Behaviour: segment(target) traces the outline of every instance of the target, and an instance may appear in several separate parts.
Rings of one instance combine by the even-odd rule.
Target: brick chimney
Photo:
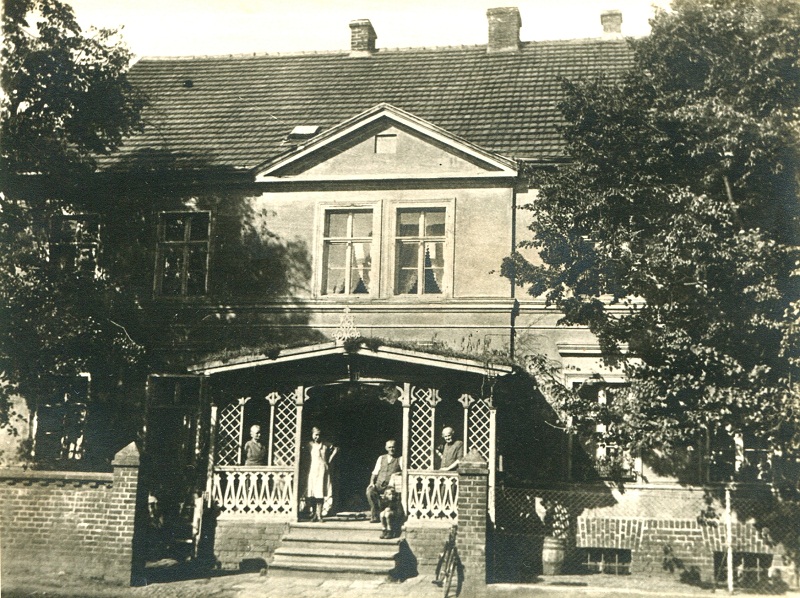
[[[514,7],[499,7],[488,9],[486,14],[488,19],[488,39],[487,52],[491,53],[496,52],[515,52],[519,50],[520,44],[520,38],[521,18],[518,8]]]
[[[351,56],[368,56],[372,54],[377,50],[375,44],[377,37],[376,33],[369,19],[359,19],[350,22],[351,34]]]
[[[618,10],[609,10],[601,13],[601,23],[603,27],[604,36],[621,36],[622,12]]]

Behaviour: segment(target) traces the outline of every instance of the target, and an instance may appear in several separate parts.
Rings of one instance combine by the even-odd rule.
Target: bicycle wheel
[[[452,547],[446,545],[443,551],[440,555],[432,582],[437,586],[442,587],[444,576],[451,558],[452,551]]]
[[[447,598],[452,585],[453,578],[458,568],[457,565],[457,559],[454,554],[451,553],[451,556],[444,574],[445,576],[443,584],[443,597]]]

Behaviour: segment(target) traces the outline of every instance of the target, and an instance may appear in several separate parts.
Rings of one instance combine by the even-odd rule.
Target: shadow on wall
[[[144,307],[146,335],[155,351],[154,370],[176,371],[188,363],[204,359],[210,355],[223,358],[254,348],[262,351],[324,340],[323,336],[308,327],[308,318],[298,297],[311,286],[311,259],[309,249],[304,242],[283,238],[270,228],[270,215],[266,210],[254,210],[255,200],[261,193],[248,174],[215,166],[213,155],[198,158],[171,151],[147,149],[128,154],[113,166],[96,195],[98,203],[105,197],[115,197],[114,232],[108,236],[119,242],[113,253],[120,258],[112,265],[117,275],[139,290]],[[156,295],[160,276],[164,276],[163,257],[159,255],[159,212],[210,212],[211,236],[208,246],[207,292],[194,296],[178,293]],[[265,305],[280,301],[280,307],[269,308]]]

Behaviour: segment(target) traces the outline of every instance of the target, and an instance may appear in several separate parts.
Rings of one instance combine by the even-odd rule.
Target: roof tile
[[[557,129],[563,121],[557,107],[561,94],[560,77],[593,77],[601,74],[618,75],[631,65],[632,54],[625,40],[590,39],[523,43],[519,52],[487,54],[485,46],[423,49],[380,50],[370,57],[356,58],[344,53],[143,59],[130,70],[131,82],[146,93],[151,103],[145,113],[146,130],[130,139],[117,155],[103,162],[107,163],[145,149],[178,152],[208,161],[211,166],[251,169],[286,150],[285,137],[296,125],[317,125],[327,129],[382,102],[394,105],[490,151],[513,158],[546,161],[564,158],[564,143]]]

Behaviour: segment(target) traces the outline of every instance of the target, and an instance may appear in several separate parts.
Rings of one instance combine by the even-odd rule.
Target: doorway
[[[358,383],[345,383],[309,389],[309,398],[304,406],[302,427],[303,445],[310,440],[312,427],[316,426],[322,429],[323,440],[338,447],[338,452],[332,469],[333,491],[333,503],[330,513],[367,511],[369,507],[365,494],[377,458],[385,452],[385,442],[390,439],[396,440],[398,447],[402,447],[403,411],[401,402],[389,400],[381,386]],[[301,476],[305,470],[301,462]]]

